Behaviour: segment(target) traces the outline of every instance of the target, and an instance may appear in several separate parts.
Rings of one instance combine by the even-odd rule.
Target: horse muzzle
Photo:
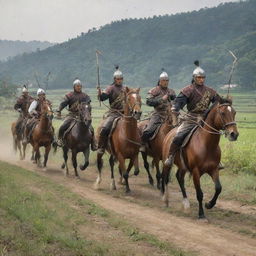
[[[232,131],[226,131],[225,134],[226,138],[227,137],[229,141],[236,141],[239,135],[239,132],[234,130]]]

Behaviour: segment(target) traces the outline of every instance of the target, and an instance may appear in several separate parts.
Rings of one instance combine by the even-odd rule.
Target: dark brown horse
[[[186,146],[182,150],[181,152],[177,152],[174,159],[174,163],[178,168],[176,175],[179,184],[183,195],[183,203],[185,208],[189,208],[189,203],[184,184],[184,178],[187,171],[192,175],[197,197],[199,204],[199,219],[205,219],[204,210],[202,205],[203,197],[203,193],[200,184],[200,177],[206,173],[210,175],[215,185],[215,193],[213,197],[205,206],[207,209],[211,209],[216,203],[218,197],[221,192],[222,188],[219,178],[219,171],[218,167],[221,157],[221,151],[219,146],[220,136],[223,130],[230,141],[235,141],[239,135],[235,121],[235,111],[231,104],[232,103],[214,103],[209,111],[207,116],[203,122],[204,124],[197,129]],[[164,166],[162,176],[162,191],[164,194],[164,200],[168,206],[169,201],[168,196],[168,187],[170,172],[171,168]],[[170,146],[177,129],[174,129],[169,132],[164,140],[163,147],[163,162],[168,158]]]
[[[90,106],[83,102],[77,104],[79,115],[78,117],[74,118],[74,122],[71,126],[71,130],[67,134],[64,139],[63,154],[64,162],[62,168],[66,168],[66,175],[68,175],[69,171],[67,163],[68,157],[68,152],[70,148],[72,155],[72,162],[74,169],[76,178],[80,178],[77,169],[77,154],[81,151],[84,155],[85,160],[83,165],[80,165],[80,170],[85,170],[89,164],[90,145],[92,139],[92,135],[89,128],[91,123]]]
[[[177,125],[177,117],[171,111],[171,106],[169,106],[167,112],[167,114],[164,121],[159,129],[159,130],[156,136],[146,144],[146,152],[141,152],[144,163],[144,166],[148,174],[149,183],[152,185],[154,184],[154,181],[150,173],[149,166],[149,164],[147,160],[147,156],[151,156],[153,159],[152,163],[156,168],[156,172],[157,188],[160,189],[161,179],[161,174],[160,170],[159,163],[162,159],[162,148],[164,139],[167,133]],[[138,127],[141,133],[142,133],[145,127],[149,122],[149,120],[145,120],[143,121],[138,123]]]
[[[138,159],[139,150],[141,141],[139,131],[137,127],[137,121],[141,115],[141,98],[139,94],[140,89],[132,89],[126,88],[125,95],[124,113],[118,122],[114,130],[110,139],[111,147],[107,150],[111,155],[109,161],[111,169],[111,189],[116,189],[115,181],[114,176],[114,163],[116,159],[119,163],[119,171],[121,175],[121,179],[124,178],[126,187],[126,193],[130,192],[129,184],[128,181],[129,173],[134,164],[135,170],[134,174],[138,175],[139,172]],[[101,172],[103,164],[102,154],[97,154],[98,176],[95,185],[98,189],[101,182]],[[126,170],[125,161],[126,159],[130,159],[129,164]]]
[[[35,153],[34,160],[38,167],[41,167],[40,156],[40,147],[45,147],[45,151],[44,158],[43,167],[46,168],[49,153],[51,149],[51,145],[53,141],[54,137],[54,129],[52,125],[53,113],[51,106],[51,104],[46,100],[41,102],[40,101],[41,107],[41,115],[39,120],[32,132],[30,142],[33,148],[33,154]],[[29,131],[27,129],[27,133],[26,135],[28,136]],[[33,160],[33,155],[32,157]]]

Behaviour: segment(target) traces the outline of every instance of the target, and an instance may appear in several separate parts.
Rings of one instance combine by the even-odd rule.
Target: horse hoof
[[[128,194],[132,193],[131,192],[131,190],[130,189],[126,189],[125,193]]]
[[[77,180],[80,180],[80,176],[75,176],[76,181]]]
[[[188,199],[186,197],[184,200],[183,198],[183,202],[182,200],[184,210],[186,210],[190,208],[190,203]]]
[[[139,176],[138,175],[140,171],[139,170],[135,170],[134,173],[135,176]]]
[[[110,187],[111,192],[112,191],[117,190],[116,186],[114,182],[111,182]]]
[[[83,171],[88,167],[89,163],[90,162],[86,162],[84,165],[80,165],[80,170]]]
[[[214,205],[213,205],[209,202],[207,203],[205,203],[205,208],[208,209],[212,209]]]
[[[47,170],[47,168],[45,166],[42,170],[46,172]]]
[[[152,186],[154,186],[154,182],[153,178],[150,178],[149,180],[149,184]]]
[[[198,219],[199,222],[202,223],[209,223],[208,219],[203,215],[204,216],[199,216]]]
[[[94,187],[95,190],[99,190],[100,189],[100,185],[96,182],[93,187]]]
[[[65,168],[65,164],[64,162],[61,166],[61,169],[64,169]]]

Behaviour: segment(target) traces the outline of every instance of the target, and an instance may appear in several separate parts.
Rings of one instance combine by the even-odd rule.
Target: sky
[[[173,14],[187,11],[198,10],[205,7],[213,7],[225,2],[231,2],[231,0],[0,0],[0,39],[29,41],[34,40],[57,42],[62,42],[75,37],[83,32],[86,32],[93,27],[97,28],[113,21],[128,18],[132,18],[151,17],[155,15]]]

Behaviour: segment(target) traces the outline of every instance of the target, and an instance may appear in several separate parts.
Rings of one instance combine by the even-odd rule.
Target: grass
[[[34,255],[41,256],[60,255],[64,256],[103,255],[136,255],[136,249],[141,253],[140,243],[145,244],[153,250],[155,256],[160,254],[178,256],[193,255],[190,253],[186,253],[166,242],[161,241],[155,236],[140,232],[136,227],[133,227],[119,216],[98,206],[92,202],[81,197],[69,191],[64,187],[36,174],[15,166],[0,162],[0,193],[1,197],[0,204],[0,256],[7,256],[13,255],[26,256]],[[118,237],[115,237],[115,242],[104,238],[104,230],[98,228],[95,221],[95,216],[100,221],[108,224],[110,229],[119,229],[123,234],[133,245],[125,247],[124,243],[118,246]],[[97,234],[96,239],[93,234]]]

